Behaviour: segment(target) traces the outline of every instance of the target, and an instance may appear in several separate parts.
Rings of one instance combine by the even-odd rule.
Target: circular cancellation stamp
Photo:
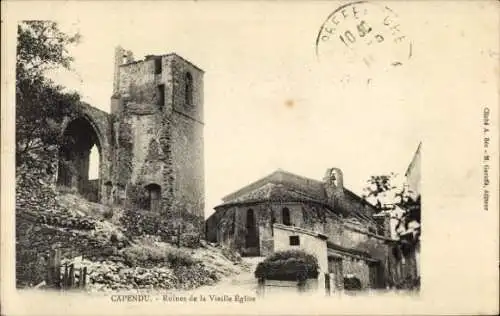
[[[316,53],[320,61],[328,61],[337,66],[347,63],[357,67],[361,66],[376,69],[403,66],[412,56],[412,44],[405,34],[399,22],[398,15],[390,8],[381,4],[364,1],[359,1],[346,4],[339,7],[329,15],[321,27],[316,40]]]

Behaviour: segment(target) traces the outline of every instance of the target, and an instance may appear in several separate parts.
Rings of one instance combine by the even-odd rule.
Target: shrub
[[[185,247],[192,248],[198,248],[200,245],[200,234],[198,233],[182,233],[180,237],[180,245]]]
[[[141,246],[136,245],[122,249],[122,254],[124,258],[126,263],[132,266],[144,266],[148,267],[153,266],[157,264],[165,262],[165,254],[159,248],[151,246]]]
[[[122,254],[127,264],[131,266],[136,266],[151,267],[157,265],[168,265],[172,267],[186,266],[187,267],[191,266],[197,262],[190,254],[183,250],[171,247],[167,248],[150,245],[136,245],[122,249]]]
[[[174,267],[183,266],[187,266],[185,267],[191,266],[196,263],[196,261],[190,254],[183,250],[174,248],[169,248],[171,249],[168,249],[166,254],[166,258],[170,266]]]
[[[112,218],[114,214],[112,209],[106,209],[108,210],[104,211],[103,216],[104,218],[109,220],[110,219]]]
[[[258,265],[255,271],[255,277],[261,279],[261,278],[275,280],[302,281],[309,278],[317,278],[319,266],[316,257],[303,251],[297,250],[289,250],[287,251],[282,251],[274,253],[268,257]]]
[[[113,233],[110,237],[111,244],[112,242],[113,244],[118,242],[119,240],[117,235],[115,234],[117,233]]]

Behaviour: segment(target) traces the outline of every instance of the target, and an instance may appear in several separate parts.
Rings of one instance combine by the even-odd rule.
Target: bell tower
[[[113,173],[113,185],[116,189],[115,201],[132,207],[149,208],[153,211],[167,212],[175,205],[189,212],[204,217],[204,200],[203,91],[203,70],[174,53],[162,55],[148,55],[142,60],[134,60],[131,52],[118,47],[115,53],[115,75],[113,93],[111,100],[114,138]]]

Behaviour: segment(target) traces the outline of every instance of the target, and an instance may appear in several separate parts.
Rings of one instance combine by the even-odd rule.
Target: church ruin
[[[177,202],[194,215],[203,216],[204,204],[203,115],[203,70],[174,53],[163,55],[148,55],[142,60],[134,60],[131,52],[117,46],[115,53],[113,92],[111,98],[111,113],[107,113],[86,104],[79,104],[78,111],[65,119],[62,125],[60,138],[57,180],[57,185],[68,187],[94,202],[142,208],[157,212],[168,209]],[[91,148],[95,146],[99,153],[99,175],[97,180],[90,180],[88,175]]]

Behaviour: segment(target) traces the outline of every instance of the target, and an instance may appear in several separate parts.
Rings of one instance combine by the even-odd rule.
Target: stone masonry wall
[[[226,244],[239,251],[244,248],[246,231],[246,213],[248,209],[253,209],[257,217],[260,251],[260,256],[266,256],[272,253],[274,249],[272,223],[282,223],[282,210],[285,206],[290,210],[291,225],[322,233],[328,236],[328,241],[343,247],[365,252],[375,259],[380,261],[382,267],[380,271],[382,280],[391,276],[391,257],[390,248],[383,239],[369,232],[367,227],[346,223],[344,218],[331,213],[319,204],[309,203],[273,203],[264,202],[250,205],[229,206],[219,210],[217,216],[208,220],[207,235],[215,235],[219,237],[218,241]],[[354,260],[346,257],[343,264],[345,273],[355,274],[361,280],[364,287],[369,286],[369,270],[368,263],[363,260]]]
[[[119,76],[118,93],[113,96],[117,138],[115,157],[117,167],[114,171],[114,179],[117,186],[117,198],[125,198],[130,207],[137,207],[137,200],[146,185],[155,183],[161,187],[161,210],[167,213],[175,206],[202,217],[204,209],[204,172],[203,149],[203,91],[202,80],[203,72],[175,54],[152,56],[143,61],[139,61],[120,66]],[[193,104],[185,104],[185,74],[189,70],[193,79]],[[161,61],[160,74],[156,70],[157,60]]]
[[[189,209],[198,216],[203,217],[204,209],[204,160],[203,121],[203,72],[187,62],[180,57],[174,54],[166,56],[166,61],[170,66],[171,75],[173,79],[172,90],[172,99],[167,101],[172,103],[171,129],[172,135],[172,155],[173,171],[175,180],[174,191],[174,195],[180,200],[187,204]],[[186,89],[186,78],[188,72],[192,77],[192,100],[191,104],[187,104]]]

